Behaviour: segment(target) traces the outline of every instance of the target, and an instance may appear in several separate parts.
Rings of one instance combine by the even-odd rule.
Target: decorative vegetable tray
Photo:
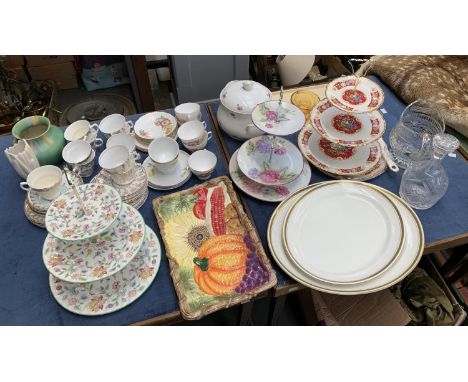
[[[153,199],[153,207],[165,247],[182,315],[186,319],[191,320],[198,319],[215,311],[249,300],[255,295],[276,285],[276,276],[265,253],[255,228],[245,213],[231,182],[227,177],[222,176],[183,191]]]

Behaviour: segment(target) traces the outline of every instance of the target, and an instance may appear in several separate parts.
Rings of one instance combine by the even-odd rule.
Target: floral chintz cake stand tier
[[[112,187],[101,184],[86,184],[76,187],[76,189],[85,206],[88,213],[84,214],[73,190],[68,191],[54,200],[47,212],[45,219],[45,224],[47,229],[50,234],[58,239],[66,241],[73,241],[89,239],[106,231],[113,225],[119,215],[122,205],[121,195]]]

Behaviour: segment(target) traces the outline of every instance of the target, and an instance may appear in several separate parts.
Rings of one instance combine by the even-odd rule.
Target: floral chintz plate
[[[144,240],[145,226],[143,216],[133,207],[124,203],[120,213],[115,223],[110,230],[91,239],[68,242],[57,239],[49,234],[44,242],[43,251],[43,261],[48,271],[57,278],[71,283],[90,283],[108,277],[124,268],[138,252]]]
[[[122,205],[122,200],[117,190],[110,186],[99,184],[84,184],[76,188],[88,212],[87,216],[83,213],[73,190],[69,190],[54,200],[47,212],[45,219],[46,228],[51,235],[61,240],[72,241],[88,239],[106,231],[110,228],[117,218],[120,212]]]
[[[252,112],[252,120],[256,127],[269,134],[283,136],[292,134],[300,130],[304,125],[306,120],[303,112],[297,107],[287,102],[275,100],[271,100],[257,105]]]
[[[275,186],[266,186],[255,182],[245,176],[239,168],[237,161],[237,155],[238,151],[236,151],[230,159],[229,168],[230,175],[235,184],[243,191],[247,194],[257,199],[269,202],[280,202],[293,192],[308,185],[311,178],[311,171],[309,163],[304,163],[304,168],[301,174],[294,180],[288,184]]]
[[[238,164],[240,169],[247,177],[256,182],[265,185],[283,185],[291,182],[295,179],[302,173],[304,165],[304,160],[298,148],[289,141],[283,138],[269,135],[263,135],[251,139],[247,141],[239,148],[237,158]]]
[[[326,93],[327,97],[333,105],[342,110],[353,113],[366,113],[377,109],[383,104],[384,98],[384,94],[381,88],[374,82],[364,77],[359,77],[352,75],[350,76],[340,77],[330,82],[326,89]]]
[[[49,280],[51,290],[54,297],[61,306],[74,313],[82,315],[94,316],[108,314],[124,308],[139,298],[153,282],[159,269],[161,257],[161,247],[157,237],[150,227],[146,226],[146,231],[143,245],[138,253],[127,267],[111,276],[98,281],[86,284],[77,284],[65,282],[50,275]]]
[[[347,146],[359,146],[368,144],[374,142],[382,136],[385,130],[386,124],[381,112],[377,110],[366,113],[358,114],[346,112],[336,107],[328,100],[321,100],[314,108],[311,113],[311,124],[318,133],[324,138],[331,142]]]

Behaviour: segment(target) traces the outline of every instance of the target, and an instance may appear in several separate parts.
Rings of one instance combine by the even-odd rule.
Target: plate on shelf
[[[169,136],[174,133],[177,127],[177,122],[174,116],[170,114],[165,112],[156,111],[154,112],[148,113],[140,117],[136,122],[134,127],[135,135],[138,137],[146,139],[151,140],[164,136]]]
[[[296,200],[304,193],[324,182],[312,185],[291,195],[280,204],[273,213],[268,226],[267,235],[269,248],[274,259],[284,272],[303,285],[322,292],[343,295],[354,295],[372,293],[388,288],[405,278],[417,265],[422,255],[424,248],[424,234],[421,223],[411,207],[400,198],[387,190],[374,186],[390,197],[397,207],[403,220],[405,236],[401,254],[391,266],[379,276],[362,283],[350,284],[332,284],[317,279],[304,272],[289,258],[284,250],[281,234],[285,216]]]
[[[304,165],[304,161],[301,153],[296,146],[286,139],[269,135],[263,135],[251,139],[247,141],[239,148],[237,156],[238,165],[241,170],[247,177],[256,182],[265,185],[282,185],[291,182],[295,179],[302,173]]]
[[[191,172],[188,166],[188,162],[189,154],[184,151],[180,150],[178,162],[176,167],[173,172],[166,174],[158,172],[152,163],[151,159],[148,156],[143,163],[148,179],[148,186],[155,189],[160,190],[170,189],[181,186],[183,184],[188,181],[191,175]]]
[[[229,169],[230,175],[235,184],[243,191],[247,194],[257,199],[269,202],[279,202],[293,192],[309,184],[311,177],[311,171],[309,163],[304,163],[304,167],[302,173],[294,180],[288,184],[275,186],[266,186],[255,182],[244,175],[240,169],[237,162],[237,157],[238,149],[230,158]]]
[[[97,281],[110,276],[124,268],[138,252],[144,240],[145,226],[143,218],[135,208],[124,203],[116,222],[109,231],[91,239],[79,241],[67,242],[57,239],[49,234],[46,238],[43,248],[43,261],[49,273],[61,280],[73,283],[87,283]]]
[[[298,146],[308,161],[320,170],[336,175],[347,176],[351,175],[356,176],[360,176],[374,167],[378,162],[382,156],[378,143],[372,143],[366,146],[352,147],[343,146],[329,141],[319,135],[316,131],[309,127],[305,127],[299,134],[298,139]]]
[[[284,221],[282,234],[285,251],[294,263],[306,273],[315,278],[329,283],[340,284],[359,283],[378,276],[394,262],[400,253],[404,238],[403,223],[397,208],[390,198],[379,190],[366,183],[351,181],[336,181],[325,183],[305,192],[296,200],[287,213]]]
[[[127,306],[138,299],[145,292],[155,279],[159,269],[161,257],[161,247],[157,237],[150,227],[146,226],[145,238],[141,249],[127,267],[111,276],[98,281],[86,284],[76,284],[65,282],[50,275],[49,282],[52,293],[57,302],[64,308],[76,314],[92,316],[102,315],[114,312]]]
[[[282,101],[280,104],[278,100],[271,100],[259,104],[252,110],[252,120],[256,127],[269,134],[283,136],[292,134],[300,130],[304,125],[306,120],[303,112],[296,106],[288,102]]]
[[[366,113],[378,109],[383,104],[384,98],[384,94],[381,88],[374,82],[365,77],[357,77],[352,75],[350,76],[340,77],[330,82],[326,89],[326,95],[330,102],[339,109],[353,113]]]
[[[323,100],[318,103],[311,113],[311,123],[315,130],[324,138],[331,142],[347,146],[356,146],[365,145],[374,142],[382,136],[385,130],[386,124],[381,112],[377,110],[372,111],[368,113],[358,114],[348,113],[336,107],[328,100]]]
[[[46,228],[51,235],[59,239],[67,241],[83,240],[96,236],[110,228],[117,218],[120,212],[122,205],[121,197],[116,189],[107,185],[95,184],[84,184],[76,188],[90,215],[84,215],[72,189],[55,199],[47,211],[45,219]]]

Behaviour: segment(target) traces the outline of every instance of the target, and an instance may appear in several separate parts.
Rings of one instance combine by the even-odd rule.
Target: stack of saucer
[[[24,203],[24,211],[26,216],[31,223],[45,229],[45,215],[52,202],[51,200],[46,200],[38,193],[33,190],[27,192]],[[70,172],[71,180],[75,185],[79,185],[83,184],[82,178],[77,174],[73,172]],[[69,187],[65,175],[63,175],[62,180],[61,189],[60,193],[62,194],[68,191]]]
[[[111,177],[106,171],[102,170],[92,179],[90,183],[105,184],[114,187],[119,193],[122,199],[122,201],[138,209],[144,204],[148,196],[148,179],[144,168],[142,165],[137,163],[135,173],[135,180],[126,185],[118,185],[113,183]]]
[[[249,195],[260,200],[272,202],[279,202],[291,193],[309,184],[311,176],[310,166],[304,160],[301,153],[296,146],[289,141],[281,137],[269,135],[263,135],[248,140],[237,150],[231,158],[229,168],[231,177],[236,185],[243,191]]]
[[[309,162],[321,171],[334,178],[341,179],[367,180],[376,177],[385,171],[387,166],[378,141],[382,136],[385,130],[385,121],[382,114],[378,109],[383,103],[384,95],[380,87],[369,79],[352,76],[338,78],[327,85],[327,99],[322,100],[313,108],[310,118],[310,125],[305,126],[301,131],[298,138],[298,144],[300,149]]]
[[[138,299],[151,284],[155,277],[159,267],[161,255],[160,245],[156,235],[145,223],[142,217],[134,207],[122,202],[120,195],[114,188],[103,184],[88,184],[77,187],[77,191],[83,203],[84,212],[74,192],[70,190],[56,199],[46,213],[45,224],[49,233],[45,240],[43,248],[43,261],[50,274],[49,281],[53,296],[61,306],[74,313],[84,315],[100,315],[113,312],[126,306]]]

